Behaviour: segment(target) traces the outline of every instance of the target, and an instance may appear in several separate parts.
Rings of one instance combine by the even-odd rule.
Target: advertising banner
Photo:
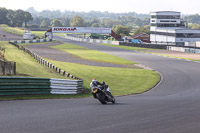
[[[110,28],[102,28],[86,27],[52,27],[52,32],[55,33],[91,33],[106,34],[106,33],[110,34],[112,29]]]

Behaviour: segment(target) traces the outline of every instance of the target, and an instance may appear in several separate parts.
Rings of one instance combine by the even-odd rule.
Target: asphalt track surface
[[[63,44],[60,42],[49,42],[48,44],[38,45],[29,45],[27,46],[28,48],[29,49],[38,55],[45,58],[58,61],[65,62],[75,63],[85,65],[94,66],[109,67],[113,67],[130,68],[137,68],[136,66],[132,65],[124,65],[109,63],[93,61],[87,60],[74,55],[63,51],[52,48],[50,47],[56,45]]]
[[[28,100],[6,101],[0,101],[0,132],[3,133],[103,133],[107,132],[110,133],[199,133],[200,131],[200,63],[178,59],[137,52],[111,47],[99,45],[72,41],[59,38],[59,40],[102,51],[114,55],[136,62],[146,65],[159,72],[162,76],[162,82],[155,88],[143,94],[127,96],[116,97],[117,103],[113,104],[102,105],[96,100],[92,98],[74,99],[40,100]]]
[[[8,33],[3,31],[1,27],[0,28],[0,41],[4,41],[17,40],[21,40],[24,38],[22,36],[14,34]]]

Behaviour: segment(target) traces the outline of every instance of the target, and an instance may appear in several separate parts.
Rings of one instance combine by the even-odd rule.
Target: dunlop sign
[[[104,34],[106,33],[110,34],[112,29],[110,28],[100,28],[86,27],[52,27],[52,32],[55,33],[97,33],[102,34],[100,33]]]

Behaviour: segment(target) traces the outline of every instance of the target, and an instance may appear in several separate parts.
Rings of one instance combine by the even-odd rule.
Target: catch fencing
[[[18,95],[37,94],[77,94],[82,92],[83,90],[83,81],[81,80],[73,80],[61,79],[45,78],[41,78],[23,77],[0,77],[0,94],[1,96],[6,95]]]

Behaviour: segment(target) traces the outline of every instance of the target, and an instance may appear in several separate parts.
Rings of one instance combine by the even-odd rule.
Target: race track
[[[72,41],[58,37],[56,38],[63,42],[67,42],[86,47],[102,51],[114,55],[136,62],[143,64],[150,67],[159,72],[162,76],[162,82],[155,88],[143,94],[129,96],[117,97],[117,103],[115,104],[102,105],[97,101],[92,98],[74,99],[40,100],[28,100],[6,101],[0,101],[0,125],[1,133],[103,133],[107,132],[110,133],[199,133],[200,129],[200,63],[196,62],[179,59],[171,58],[150,54],[137,52],[111,47],[99,45]]]

